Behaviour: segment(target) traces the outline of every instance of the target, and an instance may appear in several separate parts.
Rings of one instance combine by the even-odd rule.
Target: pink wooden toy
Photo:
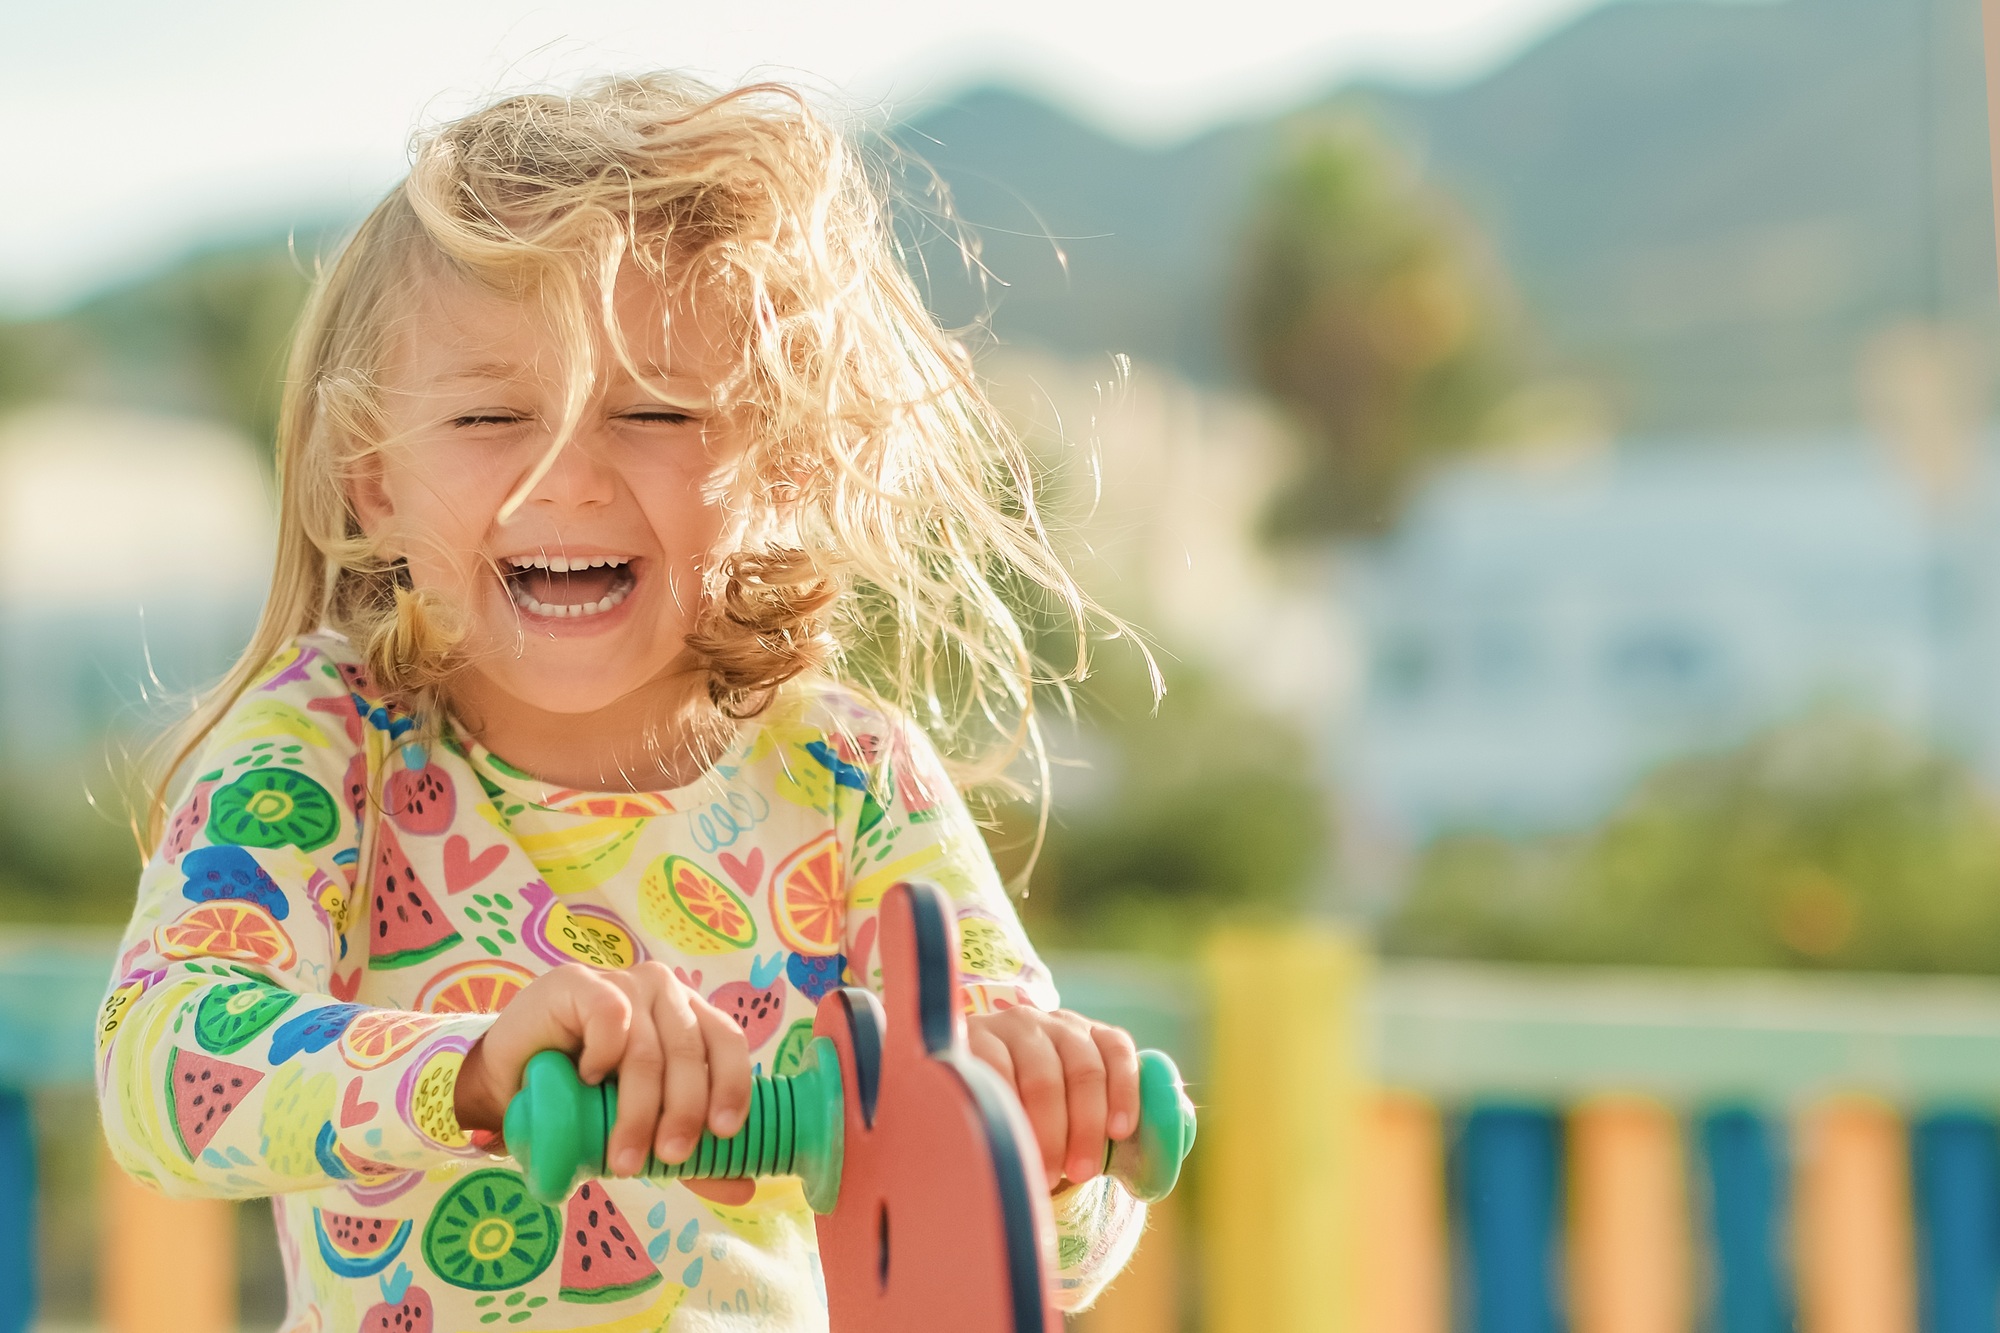
[[[1054,1226],[1032,1130],[1007,1082],[968,1050],[957,969],[957,927],[945,896],[927,885],[900,884],[885,897],[880,918],[884,1000],[857,988],[836,989],[818,1007],[813,1048],[799,1074],[756,1078],[751,1113],[742,1131],[724,1140],[708,1135],[684,1164],[648,1163],[647,1175],[738,1179],[767,1174],[799,1174],[814,1209],[832,1333],[936,1333],[948,1319],[952,1333],[1061,1333],[1061,1321],[1050,1302]],[[545,1051],[530,1062],[526,1084],[508,1111],[504,1135],[537,1197],[558,1205],[579,1179],[604,1173],[604,1140],[616,1114],[615,1086],[584,1087],[563,1055]],[[1161,1198],[1172,1188],[1194,1133],[1194,1116],[1171,1062],[1156,1051],[1141,1053],[1141,1124],[1130,1138],[1107,1146],[1106,1170],[1139,1198]]]

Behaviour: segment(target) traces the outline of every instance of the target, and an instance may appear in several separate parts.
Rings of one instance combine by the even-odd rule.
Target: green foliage
[[[1386,930],[1386,948],[1397,953],[1548,962],[2000,972],[2000,817],[1973,777],[1957,764],[1854,717],[1825,714],[1773,731],[1732,751],[1670,763],[1642,784],[1628,803],[1589,833],[1521,840],[1470,834],[1442,838],[1422,858],[1410,896]]]
[[[0,783],[0,921],[63,924],[122,925],[130,915],[140,862],[134,832],[120,821],[123,807],[108,801],[105,809],[94,808],[82,798],[83,780],[49,782],[47,772],[33,777],[17,776]]]
[[[106,293],[79,308],[70,319],[107,369],[128,374],[142,385],[154,380],[162,396],[185,395],[184,405],[226,419],[267,448],[272,440],[288,341],[308,289],[309,279],[285,247],[260,246],[205,253],[141,282]]]
[[[1297,733],[1236,702],[1217,683],[1180,669],[1156,712],[1137,663],[1122,663],[1090,681],[1079,695],[1079,712],[1091,743],[1089,768],[1055,771],[1053,815],[1034,867],[1025,911],[1038,942],[1055,946],[1189,951],[1218,916],[1248,913],[1282,917],[1296,912],[1323,857],[1326,829],[1324,796],[1311,778],[1310,751]],[[1016,807],[1002,834],[1002,864],[1019,863],[1034,840],[1030,813]]]
[[[1495,284],[1476,260],[1467,230],[1446,201],[1357,119],[1309,122],[1263,193],[1249,236],[1240,295],[1243,347],[1255,382],[1296,418],[1302,447],[1295,483],[1282,489],[1272,514],[1274,536],[1298,539],[1382,532],[1393,520],[1403,495],[1430,460],[1474,443],[1513,381]]]
[[[0,323],[0,413],[44,395],[57,378],[56,368],[61,364],[63,345],[73,339],[64,336],[67,331],[48,323]]]
[[[32,322],[0,323],[0,411],[53,396],[193,413],[226,420],[268,449],[272,441],[286,350],[309,283],[286,247],[261,245],[206,252],[99,295],[67,313]]]

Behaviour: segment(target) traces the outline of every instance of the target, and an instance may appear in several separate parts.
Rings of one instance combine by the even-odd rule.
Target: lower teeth
[[[607,612],[619,605],[630,593],[632,586],[631,582],[622,582],[597,601],[579,604],[542,602],[512,582],[507,585],[510,597],[517,606],[533,615],[549,618],[583,618]]]

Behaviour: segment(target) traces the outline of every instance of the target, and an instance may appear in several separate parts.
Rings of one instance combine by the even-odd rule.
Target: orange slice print
[[[378,1067],[406,1051],[437,1025],[434,1019],[394,1010],[370,1010],[354,1018],[341,1036],[339,1046],[342,1057],[351,1067],[364,1070]]]
[[[688,859],[671,853],[647,871],[639,891],[642,925],[686,952],[705,954],[720,953],[752,947],[758,934],[746,903],[713,876]]]
[[[774,923],[783,942],[796,953],[823,956],[838,953],[842,947],[845,910],[844,878],[837,839],[831,830],[790,854],[773,872],[771,901]]]
[[[155,939],[161,954],[168,959],[215,957],[239,959],[281,969],[289,967],[296,961],[296,950],[289,936],[262,906],[243,900],[223,900],[202,904],[179,919],[158,928]]]
[[[641,819],[674,812],[673,804],[663,796],[655,793],[594,793],[565,789],[549,793],[543,803],[563,812],[617,819]]]
[[[494,1013],[501,1009],[533,979],[534,973],[524,965],[504,960],[472,960],[444,970],[430,980],[419,994],[415,1007],[427,1013]]]

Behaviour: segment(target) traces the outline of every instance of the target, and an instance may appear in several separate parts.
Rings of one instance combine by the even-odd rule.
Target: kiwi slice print
[[[229,1054],[240,1050],[279,1019],[299,998],[297,994],[259,982],[252,981],[212,987],[197,1006],[193,1035],[204,1050],[216,1054]]]
[[[424,1232],[422,1245],[425,1262],[443,1281],[470,1291],[496,1291],[520,1286],[542,1273],[554,1259],[560,1242],[560,1222],[554,1210],[532,1199],[521,1174],[498,1168],[471,1172],[446,1191],[436,1204]]]
[[[208,830],[214,842],[261,848],[295,847],[311,852],[332,841],[340,824],[333,795],[311,778],[286,768],[252,769],[213,795]]]

